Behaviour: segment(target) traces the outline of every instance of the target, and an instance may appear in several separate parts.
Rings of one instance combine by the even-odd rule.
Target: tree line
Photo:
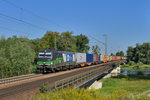
[[[54,48],[56,47],[59,50],[64,50],[68,51],[79,52],[84,53],[82,52],[88,53],[88,52],[90,48],[88,44],[89,44],[89,40],[88,37],[82,34],[75,36],[74,37],[73,32],[68,32],[70,31],[59,33],[60,32],[56,32],[48,31],[42,38],[38,39],[31,39],[31,40],[26,37],[17,37],[15,36],[7,38],[7,39],[3,37],[0,38],[0,78],[5,78],[20,75],[27,74],[32,72],[32,66],[36,64],[36,60],[39,50],[43,49]]]
[[[116,56],[119,56],[124,57],[125,56],[123,51],[118,51],[116,54]]]
[[[88,37],[82,34],[75,36],[73,36],[73,32],[68,32],[70,31],[60,33],[56,32],[48,31],[41,39],[39,42],[40,43],[36,45],[38,45],[38,49],[46,49],[52,47],[50,48],[55,48],[55,47],[59,50],[63,50],[75,52],[79,52],[84,53],[82,52],[88,53],[88,52],[90,48],[88,44],[89,44],[89,40]]]
[[[136,46],[136,47],[129,46],[127,52],[128,62],[133,61],[137,63],[150,64],[150,43],[145,43],[141,44],[137,43]]]
[[[4,78],[14,76],[30,73],[31,73],[32,69],[33,61],[34,63],[35,54],[32,48],[31,49],[31,44],[29,42],[27,38],[18,38],[16,36],[6,39],[3,37],[1,37],[0,42],[0,78]]]
[[[89,44],[89,40],[87,36],[82,34],[78,35],[73,35],[73,32],[65,31],[67,32],[58,33],[60,32],[47,31],[45,35],[41,38],[33,39],[29,39],[26,37],[19,37],[15,36],[7,38],[3,37],[0,38],[0,78],[4,78],[21,75],[25,74],[32,73],[33,69],[33,65],[34,67],[36,65],[36,61],[38,54],[39,50],[44,49],[52,48],[56,48],[57,50],[68,51],[84,53],[88,53],[90,48]],[[101,50],[99,46],[97,45],[93,46],[92,47],[92,53],[95,54],[101,54],[100,51]],[[117,56],[124,56],[124,55],[123,51],[116,53]]]

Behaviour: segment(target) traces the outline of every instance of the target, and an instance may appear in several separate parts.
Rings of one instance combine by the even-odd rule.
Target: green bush
[[[149,100],[149,98],[148,97],[144,95],[145,96],[133,96],[133,93],[132,95],[125,90],[123,89],[117,89],[110,94],[104,93],[100,91],[102,90],[97,90],[91,89],[93,90],[88,90],[81,88],[83,89],[68,89],[62,90],[48,91],[44,93],[39,93],[35,95],[32,99],[33,100]]]
[[[0,78],[4,78],[9,77],[20,75],[27,74],[32,72],[32,68],[35,54],[33,50],[32,50],[30,45],[26,42],[22,40],[24,39],[18,38],[14,36],[14,37],[6,39],[5,38],[1,38],[0,41]]]
[[[122,68],[126,68],[130,66],[127,64],[125,64],[120,67]]]
[[[134,61],[130,61],[128,64],[131,66],[134,66],[135,64],[135,62]]]
[[[40,93],[46,93],[47,92],[49,87],[48,86],[48,82],[47,82],[43,84],[40,90]]]
[[[137,65],[143,65],[143,63],[142,62],[138,62]]]
[[[143,63],[142,62],[138,62],[135,67],[137,68],[135,69],[139,69],[142,64],[143,66]]]

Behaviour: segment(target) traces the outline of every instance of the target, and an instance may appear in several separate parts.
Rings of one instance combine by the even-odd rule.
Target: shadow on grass
[[[111,78],[119,78],[120,79],[125,78],[132,81],[133,80],[150,80],[150,75],[118,75],[120,76],[115,76]]]

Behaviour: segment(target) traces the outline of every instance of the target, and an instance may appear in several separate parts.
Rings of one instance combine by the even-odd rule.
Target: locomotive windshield
[[[44,56],[44,52],[40,52],[38,56],[39,58],[43,58]]]
[[[51,58],[52,54],[51,56],[51,53],[45,53],[45,57],[47,58]]]

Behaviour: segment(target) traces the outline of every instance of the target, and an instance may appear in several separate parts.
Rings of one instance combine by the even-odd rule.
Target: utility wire
[[[92,42],[95,43],[101,43],[103,46],[104,44],[104,43],[100,41],[93,37],[92,37],[89,35],[90,38],[96,42]],[[99,44],[97,44],[99,45],[101,45]],[[102,46],[100,46],[100,47],[101,47]]]
[[[22,14],[23,11],[25,11],[38,18],[46,21],[46,22],[50,22],[51,21],[38,15],[33,12],[23,8],[7,0],[1,0],[9,4],[10,5],[14,6],[16,8],[20,9]],[[45,30],[45,29],[36,25],[32,24],[28,22],[23,21],[22,19],[22,15],[21,13],[21,18],[19,19],[6,15],[5,15],[1,13],[0,14],[2,16],[3,16],[16,20],[24,23],[32,26],[39,29],[39,28],[43,30]],[[90,35],[88,36],[93,38],[91,39],[93,39],[102,44],[104,45],[106,44],[102,42],[94,37]],[[65,27],[53,22],[56,26],[66,29],[66,27]]]
[[[98,42],[102,43],[104,45],[106,44],[100,41],[94,37],[90,35],[89,36],[90,38],[97,41]],[[113,47],[109,46],[109,48],[111,49],[110,53],[111,52],[114,50]],[[105,48],[100,47],[103,49]]]
[[[21,9],[21,7],[11,2],[6,0],[1,0],[17,8]]]
[[[25,11],[38,18],[46,21],[46,22],[50,22],[61,28],[66,29],[67,29],[67,28],[63,26],[49,20],[45,18],[40,16],[29,10],[23,8],[7,0],[2,0],[5,2],[21,10],[21,12]]]
[[[8,18],[11,19],[24,23],[29,25],[35,28],[43,30],[47,30],[46,29],[41,27],[28,22],[21,20],[11,16],[1,13],[0,12],[0,16],[3,16]]]
[[[16,33],[21,33],[26,34],[27,38],[28,37],[31,35],[36,35],[28,32],[25,32],[18,30],[6,27],[7,26],[3,27],[5,26],[0,26],[0,28],[5,30],[10,31],[12,31]],[[11,21],[13,20],[8,20],[7,18],[7,21]],[[0,20],[0,21],[4,21],[2,20]],[[12,32],[11,32],[11,33],[12,33]]]
[[[95,40],[104,45],[106,44],[101,41],[90,35],[88,36]]]
[[[96,43],[96,45],[99,45],[100,49],[102,50],[100,51],[105,51],[105,50],[103,46],[105,45],[103,44],[104,43],[94,38],[93,35],[91,38],[91,35],[88,35],[90,39],[94,40],[95,42],[91,42],[89,44],[90,47],[90,44],[93,45],[93,43],[95,44]],[[100,46],[100,45],[101,44],[104,45],[102,46]],[[90,49],[92,50],[92,46],[91,47]],[[101,43],[99,44],[97,43]]]
[[[13,29],[8,28],[1,26],[0,27],[2,29],[4,29],[10,31],[14,31],[20,33],[22,33],[27,34],[24,32]]]

